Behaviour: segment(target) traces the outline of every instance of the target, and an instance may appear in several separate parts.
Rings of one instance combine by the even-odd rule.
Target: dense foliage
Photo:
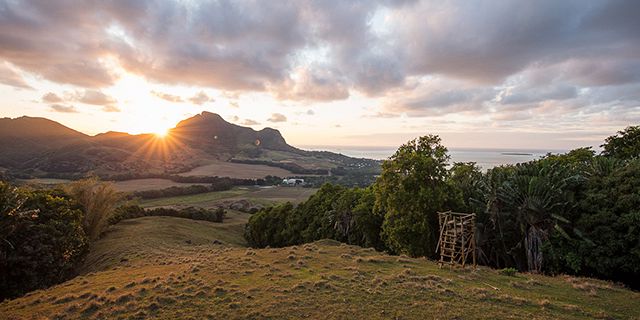
[[[328,238],[396,253],[403,253],[415,256],[434,256],[438,228],[436,217],[438,211],[450,210],[477,213],[476,239],[480,263],[498,268],[515,268],[521,271],[561,273],[599,277],[624,282],[636,288],[640,286],[640,178],[638,127],[630,127],[605,141],[603,155],[598,155],[589,148],[579,148],[564,154],[550,154],[540,159],[521,164],[496,167],[483,173],[474,163],[449,164],[447,152],[437,136],[426,136],[403,145],[382,167],[382,173],[373,186],[366,189],[348,189],[338,186],[326,185],[306,202],[296,206],[288,204],[263,209],[251,218],[246,229],[246,239],[254,246],[283,246]]]
[[[384,214],[384,220],[382,230],[382,235],[388,247],[395,252],[407,254],[413,256],[435,256],[436,252],[437,238],[439,228],[438,223],[437,212],[452,209],[457,209],[461,206],[462,200],[448,181],[450,173],[447,169],[449,158],[447,154],[447,149],[440,144],[440,138],[436,136],[426,136],[411,141],[401,146],[393,156],[382,164],[382,173],[374,186],[377,210]]]
[[[616,135],[608,137],[602,147],[604,148],[603,155],[625,160],[637,158],[640,156],[640,126],[630,126],[622,131],[619,131]]]
[[[257,247],[273,246],[278,247],[308,242],[326,238],[334,239],[348,243],[363,246],[374,247],[380,250],[386,249],[380,238],[380,230],[382,222],[382,217],[373,213],[374,197],[372,189],[347,188],[337,185],[325,184],[317,192],[306,201],[295,207],[291,203],[287,203],[262,209],[251,217],[245,231],[245,237],[250,245]]]
[[[75,268],[87,250],[88,240],[82,227],[83,213],[78,206],[60,191],[35,191],[16,188],[0,181],[0,300],[17,296],[33,290],[59,283],[73,276]]]
[[[178,209],[170,208],[163,208],[145,209],[136,205],[124,205],[117,208],[114,215],[109,219],[109,223],[113,224],[126,219],[130,219],[148,216],[167,216],[183,218],[195,220],[201,220],[213,222],[223,222],[226,212],[223,208],[219,208],[212,210],[202,208],[190,207]]]

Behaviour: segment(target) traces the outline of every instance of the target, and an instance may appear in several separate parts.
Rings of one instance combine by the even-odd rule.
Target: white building
[[[293,179],[289,178],[291,179],[283,179],[282,184],[282,185],[289,186],[294,186],[303,185],[305,184],[304,179]]]

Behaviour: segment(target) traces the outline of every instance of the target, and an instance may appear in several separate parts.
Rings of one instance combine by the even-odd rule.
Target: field
[[[294,175],[294,174],[286,170],[279,168],[263,165],[256,165],[235,163],[219,161],[212,161],[214,162],[198,167],[197,167],[190,171],[185,173],[181,173],[182,176],[213,176],[237,178],[248,179],[254,179],[263,178],[268,175],[277,176],[283,178]]]
[[[439,269],[436,263],[427,260],[385,255],[375,251],[324,240],[309,244],[279,249],[251,249],[242,247],[239,227],[246,216],[239,214],[228,222],[219,224],[166,217],[147,217],[124,221],[116,226],[93,246],[82,275],[60,285],[0,304],[0,313],[7,319],[146,319],[298,319],[302,318],[323,319],[554,319],[637,319],[640,315],[640,294],[607,282],[583,278],[542,276],[531,274],[503,275],[492,269]]]
[[[70,182],[70,180],[63,179],[45,178],[36,178],[32,179],[18,179],[17,181],[21,184],[25,184],[30,185],[28,184],[45,185],[55,185],[62,184]]]
[[[301,203],[318,190],[311,188],[289,187],[237,187],[231,190],[190,195],[144,200],[140,202],[140,206],[147,207],[172,206],[192,206],[208,208],[214,207],[222,201],[233,200],[248,200],[253,203],[267,205],[279,202],[284,202]]]
[[[131,179],[133,180],[118,181],[114,182],[114,186],[120,191],[125,192],[142,191],[163,189],[175,186],[182,187],[193,185],[209,185],[205,183],[180,183],[176,182],[166,179]]]

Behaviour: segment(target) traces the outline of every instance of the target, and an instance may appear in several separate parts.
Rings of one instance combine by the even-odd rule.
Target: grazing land
[[[227,223],[219,224],[168,217],[147,217],[124,221],[114,226],[102,239],[95,243],[84,267],[84,274],[62,284],[1,303],[0,313],[8,319],[65,319],[142,318],[175,319],[188,315],[196,319],[297,319],[301,318],[344,319],[493,319],[497,318],[532,319],[637,319],[640,315],[639,294],[605,281],[564,276],[553,277],[531,274],[502,275],[499,271],[486,268],[470,269],[439,269],[436,263],[427,260],[393,256],[328,240],[297,246],[275,249],[244,249],[239,226],[246,217],[239,213]]]
[[[263,178],[268,175],[282,177],[287,177],[295,174],[281,168],[280,168],[263,165],[257,165],[236,163],[219,161],[212,161],[212,162],[202,166],[197,167],[190,171],[179,174],[183,176],[215,176],[236,178],[245,179],[256,179]]]
[[[53,185],[64,184],[70,182],[70,180],[65,179],[43,178],[35,178],[33,179],[18,179],[17,181],[22,184],[31,185]]]
[[[135,179],[122,181],[118,181],[114,182],[116,189],[123,192],[143,191],[163,189],[176,186],[179,187],[184,187],[192,185],[209,185],[205,183],[182,183],[176,182],[166,179],[157,179],[151,178],[149,179]]]
[[[294,203],[301,203],[318,190],[313,188],[289,187],[236,187],[231,190],[225,191],[221,191],[190,195],[144,200],[140,201],[140,205],[144,207],[177,206],[193,206],[207,208],[216,207],[221,201],[232,200],[248,200],[253,203],[265,205],[288,201]]]

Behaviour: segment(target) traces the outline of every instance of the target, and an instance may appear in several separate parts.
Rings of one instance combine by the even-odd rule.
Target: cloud
[[[0,63],[0,83],[18,88],[27,89],[33,89],[22,77],[19,73],[10,68],[5,64]]]
[[[204,91],[201,91],[192,97],[188,99],[191,103],[198,105],[202,105],[208,102],[212,102],[215,100],[214,99],[208,96]]]
[[[243,125],[251,126],[254,125],[259,125],[260,123],[254,120],[250,119],[246,119],[240,123]]]
[[[42,101],[48,103],[58,103],[63,102],[63,99],[54,93],[50,92],[49,92],[42,96]]]
[[[80,92],[76,93],[75,100],[82,103],[86,104],[102,106],[108,106],[113,104],[117,102],[116,99],[98,90],[84,90],[84,92]]]
[[[167,101],[177,103],[181,103],[185,101],[179,96],[161,92],[153,91],[151,91],[151,94],[159,98]]]
[[[104,107],[103,105],[102,111],[111,113],[112,112],[121,112],[121,109],[116,106],[112,105],[105,105]]]
[[[307,110],[306,115],[315,115],[315,113],[312,109],[308,109],[310,110]]]
[[[78,111],[75,107],[71,105],[53,104],[51,105],[50,106],[50,110],[54,112],[67,113],[78,113]]]
[[[277,123],[281,122],[285,122],[287,121],[287,117],[285,115],[278,113],[273,113],[269,119],[266,121]]]
[[[232,102],[229,102],[229,106],[232,108],[238,108],[240,107],[238,102],[234,101],[230,101]]]
[[[345,79],[340,76],[337,72],[319,68],[317,69],[299,68],[292,76],[276,86],[271,86],[270,89],[278,99],[285,100],[320,101],[326,101],[343,100],[349,98],[349,89]]]
[[[81,1],[0,1],[0,82],[22,88],[30,87],[22,77],[25,73],[60,84],[71,84],[94,93],[114,84],[125,71],[156,83],[197,87],[222,93],[226,98],[237,99],[246,92],[268,92],[278,99],[309,102],[326,102],[363,96],[380,98],[380,112],[377,116],[405,114],[410,117],[441,116],[452,114],[471,114],[499,120],[520,118],[522,123],[548,115],[549,126],[563,126],[567,121],[614,112],[632,119],[640,105],[640,36],[639,1],[568,0],[564,1],[542,0],[531,3],[509,0],[495,2],[415,1],[297,1],[293,2],[209,1]],[[202,92],[191,98],[158,94],[160,98],[202,105],[213,100]],[[116,107],[104,97],[95,94],[70,101]]]
[[[495,95],[495,89],[468,84],[458,81],[439,77],[422,81],[404,90],[398,90],[393,92],[386,97],[383,103],[383,111],[378,114],[388,116],[403,113],[410,117],[419,117],[436,116],[454,113],[467,112],[480,112],[487,108],[486,103],[492,100]]]
[[[363,115],[363,118],[384,118],[382,119],[396,118],[400,117],[400,114],[396,113],[378,112],[374,114],[371,114]]]
[[[66,92],[62,95],[59,95],[52,92],[48,92],[42,96],[42,102],[51,104],[49,109],[59,112],[79,112],[76,108],[69,104],[71,102],[78,102],[90,105],[101,106],[103,112],[120,112],[121,110],[116,106],[117,100],[114,98],[98,90],[83,90],[85,91]]]

